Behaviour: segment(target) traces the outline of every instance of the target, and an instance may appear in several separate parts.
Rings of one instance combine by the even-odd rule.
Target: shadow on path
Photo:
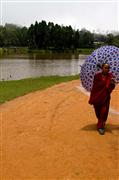
[[[106,131],[112,133],[112,131],[116,131],[114,130],[119,131],[119,126],[118,125],[110,124],[106,124]],[[97,125],[95,124],[89,124],[85,126],[80,130],[89,131],[97,131]]]

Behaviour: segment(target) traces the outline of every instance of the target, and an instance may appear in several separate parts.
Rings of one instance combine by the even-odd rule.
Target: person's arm
[[[115,87],[115,81],[113,76],[112,75],[111,73],[107,81],[106,86],[109,91],[110,94]]]
[[[110,94],[112,92],[115,87],[115,80],[112,78],[110,81],[109,88],[108,87]]]

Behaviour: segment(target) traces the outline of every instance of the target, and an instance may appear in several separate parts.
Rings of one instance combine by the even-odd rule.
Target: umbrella
[[[88,91],[90,92],[92,88],[93,83],[94,75],[101,70],[100,66],[101,67],[103,63],[108,63],[110,66],[110,71],[113,75],[115,78],[116,83],[119,83],[119,48],[115,46],[108,45],[104,46],[103,46],[93,51],[92,54],[87,57],[84,63],[81,67],[80,75],[81,81],[82,86]]]

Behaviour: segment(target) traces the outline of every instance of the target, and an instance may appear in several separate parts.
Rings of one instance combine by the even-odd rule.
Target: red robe
[[[98,120],[98,125],[97,123],[98,128],[104,128],[105,123],[107,119],[109,109],[110,99],[110,95],[115,86],[115,84],[111,82],[112,77],[113,77],[111,73],[108,73],[105,78],[103,78],[102,73],[99,73],[95,75],[94,78],[92,90],[90,95],[89,104],[94,105],[95,112]]]

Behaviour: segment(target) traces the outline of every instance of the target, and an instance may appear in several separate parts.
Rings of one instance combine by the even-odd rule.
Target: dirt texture
[[[112,94],[110,109],[107,122],[105,135],[100,135],[97,130],[96,126],[97,120],[92,106],[88,104],[89,96],[81,90],[79,81],[77,79],[73,81],[59,84],[42,91],[37,91],[15,99],[9,102],[0,105],[0,137],[1,169],[0,167],[1,180],[83,180],[118,180],[119,178],[119,86],[116,87]]]

